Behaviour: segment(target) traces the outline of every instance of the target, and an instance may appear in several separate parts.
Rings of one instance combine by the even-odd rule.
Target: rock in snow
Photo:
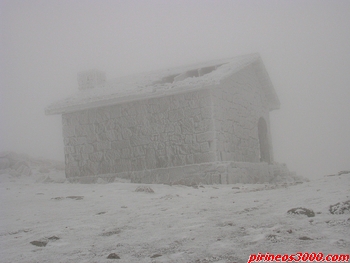
[[[120,258],[116,253],[112,253],[108,255],[107,259],[120,259]]]
[[[46,241],[31,241],[30,243],[35,246],[41,247],[45,247],[46,246],[48,242]]]
[[[333,205],[330,205],[330,206],[329,210],[331,214],[346,214],[350,213],[350,200],[348,200],[344,202],[339,202]]]
[[[297,208],[293,208],[287,211],[288,214],[307,215],[305,216],[309,217],[314,217],[315,215],[314,211],[310,209],[299,207]]]

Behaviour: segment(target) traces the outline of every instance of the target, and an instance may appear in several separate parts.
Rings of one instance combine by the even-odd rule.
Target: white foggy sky
[[[0,151],[11,150],[38,156],[63,160],[63,147],[61,127],[61,116],[44,116],[44,108],[52,102],[77,92],[77,72],[92,68],[96,68],[105,71],[108,79],[133,73],[176,66],[256,52],[260,53],[281,102],[281,109],[271,112],[272,132],[275,160],[286,163],[290,169],[302,175],[311,176],[333,173],[350,167],[350,1],[222,1],[218,0],[174,1],[105,1],[76,1],[30,0],[26,1],[0,0],[0,64]]]

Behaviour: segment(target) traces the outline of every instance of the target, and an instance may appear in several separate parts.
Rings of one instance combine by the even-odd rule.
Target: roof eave
[[[104,98],[97,99],[97,100],[85,103],[80,104],[64,105],[57,105],[59,106],[51,105],[45,109],[45,115],[51,115],[62,114],[94,108],[102,107],[137,101],[148,99],[158,98],[171,95],[186,93],[193,91],[200,90],[205,90],[213,88],[218,85],[214,84],[206,85],[200,84],[202,85],[190,86],[186,85],[176,89],[152,93],[147,93],[133,94],[128,96],[120,97],[116,96],[108,99]]]
[[[272,82],[261,58],[259,58],[256,62],[256,71],[262,87],[264,89],[268,102],[268,107],[270,111],[280,109],[280,102]]]

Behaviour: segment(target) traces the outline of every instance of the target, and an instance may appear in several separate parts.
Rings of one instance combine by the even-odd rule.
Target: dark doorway
[[[258,133],[260,148],[260,162],[264,162],[271,163],[269,144],[268,137],[268,133],[266,121],[265,122],[264,118],[260,117],[258,123]]]

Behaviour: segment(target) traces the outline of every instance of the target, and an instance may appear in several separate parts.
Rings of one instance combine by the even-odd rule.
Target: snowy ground
[[[62,171],[49,171],[45,173],[33,170],[32,175],[16,177],[5,174],[0,174],[0,262],[198,262],[247,262],[249,254],[261,252],[278,253],[314,252],[350,254],[350,215],[348,210],[345,214],[330,214],[329,209],[330,205],[350,200],[350,174],[321,177],[317,180],[298,184],[280,185],[222,185],[191,187],[183,186],[149,185],[155,193],[139,192],[134,191],[139,185],[121,182],[88,185],[63,183],[64,175]],[[315,217],[287,214],[288,209],[302,207],[312,209],[315,213]],[[32,240],[47,242],[46,246],[41,247],[31,244]],[[106,259],[111,252],[117,254],[121,259]],[[303,240],[306,236],[311,240]]]

